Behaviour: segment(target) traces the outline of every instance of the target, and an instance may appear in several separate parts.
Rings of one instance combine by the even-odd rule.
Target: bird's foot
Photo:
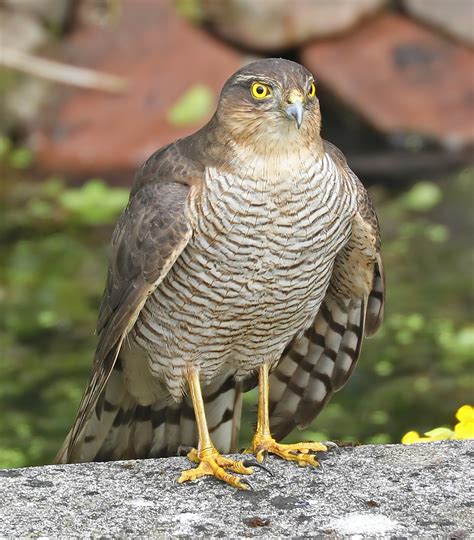
[[[315,442],[306,442],[291,444],[286,444],[278,443],[269,435],[263,435],[256,433],[253,439],[252,446],[245,453],[254,453],[258,462],[262,463],[266,454],[269,453],[276,455],[283,459],[291,461],[295,461],[301,466],[311,465],[317,467],[319,464],[313,452],[323,452],[327,451],[327,447],[321,443]]]
[[[237,461],[224,457],[214,448],[207,448],[203,450],[192,449],[187,456],[193,462],[199,464],[196,468],[183,471],[177,482],[182,483],[195,480],[204,476],[213,476],[230,485],[245,490],[250,489],[250,484],[234,475],[229,473],[226,469],[238,474],[243,474],[248,475],[253,473],[252,467],[247,467],[243,461]]]

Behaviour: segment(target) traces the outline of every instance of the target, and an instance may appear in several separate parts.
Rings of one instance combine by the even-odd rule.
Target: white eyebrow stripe
[[[242,83],[247,82],[254,80],[256,82],[260,82],[272,86],[278,86],[281,90],[282,86],[280,81],[266,77],[265,75],[257,75],[259,74],[251,75],[246,75],[242,74],[234,77],[233,85],[234,84]],[[302,87],[301,89],[304,90],[309,89],[309,86],[313,83],[316,85],[314,77],[310,77]]]
[[[253,80],[257,82],[261,82],[265,84],[272,85],[279,84],[278,81],[273,80],[268,78],[264,76],[254,75],[240,75],[236,77],[235,76],[234,82],[247,82]]]

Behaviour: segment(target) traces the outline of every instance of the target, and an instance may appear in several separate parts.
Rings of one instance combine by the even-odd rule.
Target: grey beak
[[[300,100],[289,105],[284,109],[288,117],[293,118],[296,122],[298,129],[301,127],[303,119],[304,113],[304,109],[303,105]]]

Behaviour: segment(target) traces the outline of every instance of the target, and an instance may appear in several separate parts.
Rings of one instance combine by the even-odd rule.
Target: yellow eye
[[[253,97],[257,99],[264,99],[270,97],[272,93],[271,88],[267,85],[260,83],[257,82],[252,84],[251,91]]]
[[[308,97],[312,98],[313,97],[315,96],[316,92],[316,88],[314,83],[311,83],[308,93]]]

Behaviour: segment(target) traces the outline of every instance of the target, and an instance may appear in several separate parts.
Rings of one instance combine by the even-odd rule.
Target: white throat
[[[266,144],[261,142],[258,146],[242,145],[231,143],[232,166],[235,167],[240,176],[271,183],[276,183],[287,182],[291,179],[298,178],[298,172],[314,169],[315,165],[315,152],[297,144],[293,138],[290,144],[285,144],[285,141],[278,141],[278,144],[274,144],[274,141],[270,141]]]

